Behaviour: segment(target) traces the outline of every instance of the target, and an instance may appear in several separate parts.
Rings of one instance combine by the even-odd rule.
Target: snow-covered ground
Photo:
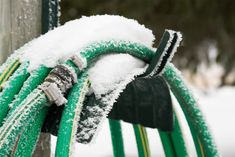
[[[212,132],[217,143],[219,149],[221,153],[224,157],[234,157],[235,155],[235,148],[234,150],[235,142],[235,127],[234,123],[235,117],[235,87],[224,87],[217,90],[211,92],[206,95],[202,95],[202,94],[199,96],[202,110],[210,126]]]
[[[208,122],[213,135],[218,146],[220,152],[223,156],[227,157],[231,157],[235,156],[235,148],[234,150],[235,142],[235,126],[232,121],[235,120],[235,87],[224,87],[205,93],[198,91],[200,90],[196,90],[196,96],[199,100],[201,108]],[[112,148],[110,134],[108,125],[107,120],[103,127],[100,131],[96,140],[95,143],[89,145],[77,144],[75,146],[75,156],[88,157],[112,157]],[[137,151],[133,129],[131,125],[123,122],[123,132],[125,141],[125,150],[128,157],[137,157]],[[148,129],[148,135],[150,143],[151,151],[153,157],[157,156],[159,157],[164,155],[162,147],[156,130]],[[54,150],[56,139],[57,138],[53,137],[52,144],[53,151]]]

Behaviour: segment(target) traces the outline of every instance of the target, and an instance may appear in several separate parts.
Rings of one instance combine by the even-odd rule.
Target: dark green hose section
[[[43,102],[44,104],[48,101],[47,100],[46,96],[43,94],[38,94],[44,96],[44,100],[40,99],[40,101],[36,103],[35,101],[37,97],[38,96],[33,94],[35,93],[33,92],[17,107],[13,111],[11,115],[13,115],[7,118],[6,123],[1,129],[4,131],[0,132],[0,137],[6,137],[1,140],[0,151],[1,154],[6,154],[10,152],[12,148],[13,144],[15,144],[17,138],[12,138],[14,137],[18,137],[20,133],[22,126],[27,126],[28,120],[22,120],[22,118],[26,119],[30,119],[30,115],[34,115],[38,113],[37,112],[33,112],[29,115],[28,115],[24,113],[16,112],[19,110],[20,112],[21,108],[30,108],[26,105],[27,106],[24,105],[28,103],[27,100],[31,98],[32,98],[32,108],[37,108],[38,104],[43,105],[39,102]],[[111,41],[109,42],[104,42],[95,44],[96,48],[93,48],[93,51],[84,51],[84,54],[88,55],[88,57],[89,57],[88,53],[93,52],[90,56],[90,59],[94,59],[94,57],[97,57],[102,54],[106,53],[117,52],[115,51],[122,53],[126,52],[125,49],[128,52],[132,54],[137,54],[134,56],[137,56],[149,59],[153,56],[153,52],[147,48],[141,45],[136,44],[132,44],[129,42],[117,42]],[[13,79],[13,84],[15,83],[17,84],[10,87],[16,87],[19,85],[19,81],[17,82]],[[65,63],[70,66],[74,66],[72,62],[68,61]],[[23,67],[23,72],[24,70],[28,77],[28,75],[27,68]],[[20,89],[21,85],[18,89],[18,91],[13,89],[13,93],[16,92],[17,94]],[[144,50],[148,50],[147,56],[145,55]],[[75,68],[74,68],[77,72],[78,75],[81,72]],[[108,46],[112,45],[112,47],[107,47],[106,43],[110,43],[109,44]],[[92,47],[87,47],[89,48],[85,50],[91,50]],[[9,124],[16,127],[13,128],[8,125]],[[10,104],[10,100],[6,105]],[[24,80],[20,82],[24,82],[26,80]],[[11,141],[9,145],[8,144],[9,141]],[[26,111],[28,110],[23,109],[21,109]],[[12,136],[7,136],[10,134]],[[122,46],[121,48],[118,46]],[[12,94],[12,93],[8,93],[8,94]],[[16,116],[18,117],[14,117],[14,115]],[[13,95],[12,98],[13,100]]]
[[[15,156],[23,156],[32,155],[30,154],[34,153],[29,151],[33,151],[37,141],[37,136],[38,138],[40,133],[46,114],[47,116],[48,107],[44,107],[42,111],[40,111],[38,115],[34,118],[35,119],[35,123],[32,118],[32,122],[28,123],[31,125],[26,126],[20,136],[16,150],[16,152]],[[39,69],[36,70],[32,72],[29,78],[25,81],[24,85],[14,101],[12,102],[13,107],[10,111],[10,113],[14,111],[21,102],[40,84],[41,84],[50,71],[50,69],[40,65]],[[26,144],[25,143],[31,143],[29,144],[24,145]]]
[[[188,155],[186,147],[181,130],[178,120],[178,119],[175,114],[174,116],[175,120],[174,122],[175,122],[174,126],[174,130],[170,132],[167,132],[159,131],[159,135],[162,142],[163,148],[166,156],[169,157],[167,156],[173,157],[171,156],[180,157],[187,157]]]
[[[1,64],[0,69],[0,75],[2,75],[7,68],[11,65],[18,60],[19,60],[19,54],[14,53],[13,55],[9,56],[3,64]]]
[[[94,43],[82,50],[81,50],[80,54],[87,60],[88,64],[92,62],[95,59],[101,55],[113,53],[126,53],[138,58],[148,63],[150,62],[154,55],[154,52],[150,49],[143,45],[136,43],[125,41],[117,41],[112,40],[108,41],[103,41],[96,43]]]
[[[24,129],[22,134],[20,136],[16,150],[14,154],[14,157],[31,157],[34,151],[36,144],[41,132],[41,128],[43,124],[48,111],[48,107],[44,107],[37,115],[37,116],[30,120],[29,125]]]
[[[187,151],[187,150],[184,140],[182,132],[180,126],[177,116],[176,115],[174,116],[175,118],[174,130],[171,132],[170,133],[170,137],[172,140],[172,142],[174,146],[176,155],[178,156],[176,157],[188,157],[189,155]]]
[[[41,84],[49,73],[51,69],[44,66],[40,66],[37,70],[32,71],[29,78],[24,82],[24,84],[20,90],[20,91],[13,102],[12,103],[12,107],[9,113],[10,113],[15,110],[16,107],[31,93],[37,86]]]
[[[77,126],[82,108],[83,102],[85,98],[86,93],[88,92],[89,88],[88,74],[86,73],[82,73],[78,79],[78,81],[73,87],[70,91],[67,98],[68,100],[63,111],[59,129],[58,132],[58,136],[57,140],[56,147],[55,157],[68,157],[72,155],[72,148],[75,142],[77,129]]]
[[[198,106],[196,101],[191,92],[187,87],[180,75],[177,69],[171,64],[168,64],[163,72],[163,76],[169,85],[173,93],[177,99],[185,115],[186,119],[188,123],[194,140],[198,155],[198,156],[202,156],[211,157],[219,156],[219,154],[216,147],[205,120]],[[199,145],[201,144],[202,146]]]
[[[180,104],[183,110],[190,127],[192,134],[193,134],[194,142],[199,140],[202,145],[203,151],[201,151],[202,156],[204,155],[208,157],[219,156],[205,121],[204,120],[199,109],[196,104],[196,102],[191,93],[186,87],[180,76],[176,73],[176,69],[168,65],[164,71],[163,75]],[[18,137],[22,131],[23,127],[27,126],[30,121],[30,118],[39,113],[40,110],[45,106],[44,104],[48,101],[45,95],[41,90],[35,89],[11,114],[6,120],[6,121],[0,129],[0,155],[8,155],[12,149]],[[149,63],[154,54],[153,51],[139,44],[129,42],[121,41],[109,41],[107,42],[103,42],[92,44],[88,47],[82,50],[81,54],[87,61],[89,65],[96,58],[101,55],[109,53],[128,53],[145,61]],[[65,110],[63,114],[62,119],[72,119],[72,121],[61,121],[61,127],[59,133],[56,153],[60,156],[60,151],[65,157],[70,155],[70,151],[69,149],[72,141],[71,136],[74,127],[73,118],[75,114],[74,110],[66,105]],[[1,94],[0,101],[5,103],[4,107],[8,106],[14,97],[15,94],[17,94],[22,86],[21,82],[22,83],[27,79],[28,75],[26,68],[20,68],[23,70],[17,70],[14,74],[9,81],[12,85],[5,88]],[[78,95],[81,93],[76,90],[72,89],[72,91],[68,98],[69,102],[68,104],[73,104],[72,107],[76,107],[78,99],[74,100],[73,94]],[[5,97],[3,101],[4,94],[10,94],[11,100]],[[85,84],[78,83],[74,88],[80,88],[80,86]],[[197,144],[196,143],[197,151],[199,152]],[[16,78],[20,80],[19,81],[15,81]],[[167,142],[172,144],[174,142]],[[65,143],[67,146],[63,147]],[[162,136],[161,139],[166,137]],[[9,101],[5,102],[5,99]],[[67,115],[64,113],[70,113]],[[3,119],[6,116],[2,116]],[[69,64],[73,64],[71,63],[68,61]],[[25,66],[24,64],[20,66]],[[78,75],[80,73],[78,70]],[[2,108],[0,111],[2,112]],[[65,130],[66,132],[62,131]]]
[[[114,157],[125,157],[124,146],[122,132],[121,124],[119,120],[115,120],[109,119],[109,124],[111,136],[112,141],[113,153]]]
[[[43,109],[45,107],[45,103],[47,103],[47,99],[45,94],[44,94],[42,90],[35,89],[34,91],[30,93],[26,99],[18,106],[14,112],[12,112],[11,116],[8,117],[3,125],[0,129],[0,156],[5,154],[5,156],[9,155],[13,148],[15,143],[16,143],[17,139],[16,137],[18,137],[22,131],[22,130],[25,126],[29,125],[30,119],[35,117],[39,111]]]
[[[142,126],[137,124],[133,124],[133,126],[135,134],[136,141],[138,152],[138,156],[141,157],[149,157],[151,156],[150,152],[149,145],[146,132],[145,128]]]
[[[14,60],[16,61],[13,61],[10,63],[9,64],[3,71],[0,76],[0,90],[2,90],[3,86],[2,88],[2,84],[4,84],[8,79],[15,71],[19,66],[20,64],[19,60]]]
[[[9,106],[8,106],[12,101],[13,100],[15,95],[18,94],[18,93],[23,85],[24,81],[28,78],[29,74],[27,71],[27,67],[28,63],[24,64],[22,64],[15,72],[10,78],[8,82],[7,83],[6,87],[4,89],[0,94],[0,101],[1,103],[0,108],[1,106],[0,115],[0,125],[2,125],[2,123],[8,112],[9,108]]]
[[[158,130],[161,141],[164,151],[166,157],[175,157],[177,156],[175,150],[172,140],[170,136],[170,133],[161,131],[159,131]]]

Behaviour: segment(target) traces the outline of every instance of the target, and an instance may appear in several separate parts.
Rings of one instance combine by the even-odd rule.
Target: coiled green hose
[[[216,148],[203,118],[196,104],[195,100],[177,73],[175,68],[168,65],[162,74],[165,79],[168,83],[173,92],[180,103],[182,107],[187,119],[194,138],[194,142],[199,139],[203,147],[203,152],[205,155],[210,157],[218,155]],[[22,128],[29,126],[30,120],[38,115],[48,102],[48,100],[44,93],[39,89],[35,89],[35,90],[12,111],[11,111],[2,127],[0,129],[0,155],[6,155],[10,153],[16,141],[18,136],[22,133]],[[89,46],[81,51],[80,54],[87,62],[87,68],[98,56],[112,52],[113,53],[128,53],[145,61],[149,63],[154,54],[153,51],[140,44],[123,41],[109,41],[105,42],[95,43]],[[58,138],[57,149],[56,153],[59,156],[61,149],[58,148],[63,148],[67,149],[62,152],[65,156],[69,156],[70,152],[69,148],[70,148],[72,140],[71,137],[71,133],[74,127],[75,122],[79,116],[79,110],[74,111],[74,107],[77,105],[74,101],[72,108],[67,107],[63,114],[62,119],[67,119],[72,117],[71,122],[67,123],[63,120],[63,123],[61,120],[61,126],[60,130],[63,130],[63,128],[69,128],[71,129],[65,130],[69,132],[68,136],[69,138],[65,138],[64,132],[59,131]],[[86,69],[79,69],[81,70],[75,68],[78,76],[80,75],[83,76]],[[79,88],[84,87],[86,83],[81,82],[76,84]],[[74,68],[74,64],[69,61],[65,62]],[[85,80],[84,77],[78,77],[81,78],[79,81]],[[76,93],[71,90],[71,95]],[[71,96],[69,100],[73,101]],[[83,70],[84,72],[79,71]]]

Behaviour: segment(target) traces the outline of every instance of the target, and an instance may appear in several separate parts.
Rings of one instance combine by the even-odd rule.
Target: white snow
[[[112,55],[107,55],[98,60],[93,67],[89,69],[88,73],[89,75],[89,79],[91,83],[91,87],[96,96],[96,97],[100,98],[102,94],[105,94],[110,91],[116,90],[122,81],[124,81],[129,75],[132,78],[136,75],[144,72],[146,64],[142,61],[130,55],[126,54],[110,54]]]
[[[59,60],[63,60],[75,52],[79,52],[83,48],[92,43],[99,41],[118,40],[122,40],[140,43],[148,47],[148,48],[152,48],[152,45],[155,38],[151,30],[147,29],[144,25],[140,25],[137,21],[120,16],[114,15],[95,15],[97,16],[83,17],[79,19],[68,22],[62,26],[59,27],[35,39],[28,44],[19,49],[20,53],[22,53],[21,61],[30,61],[29,70],[33,70],[37,68],[40,64],[46,65],[48,67],[53,67],[57,64]]]

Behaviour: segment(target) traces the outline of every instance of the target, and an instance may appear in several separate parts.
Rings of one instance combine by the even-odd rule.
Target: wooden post
[[[42,0],[0,0],[0,63],[4,62],[7,57],[16,49],[17,49],[29,41],[41,34],[41,30],[42,24],[41,26],[42,8]],[[34,157],[50,157],[50,134],[41,134],[41,135],[35,150]]]

